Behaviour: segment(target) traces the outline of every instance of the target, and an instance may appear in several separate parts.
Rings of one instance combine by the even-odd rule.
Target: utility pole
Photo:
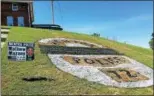
[[[53,0],[51,1],[52,9],[52,24],[54,24],[54,9]]]

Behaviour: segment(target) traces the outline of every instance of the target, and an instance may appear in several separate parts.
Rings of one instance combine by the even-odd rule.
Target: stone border
[[[118,52],[118,51],[105,47],[102,47],[102,45],[94,44],[96,43],[91,43],[86,41],[80,40],[71,39],[61,38],[46,38],[48,39],[43,39],[39,40],[39,46],[42,53],[49,54],[47,53],[52,54],[76,54],[80,55],[93,54],[98,55],[102,54],[107,55],[123,55],[123,54]],[[84,43],[91,45],[91,44],[95,46],[96,47],[91,47],[89,46],[90,47],[81,46],[77,47],[76,45],[80,43],[76,43],[72,42],[74,43],[69,42],[68,44],[64,44],[67,46],[53,45],[48,43],[49,41],[53,41],[54,40],[58,40],[56,41],[60,40],[58,41],[63,40],[67,40],[65,41],[73,40]],[[83,45],[85,44],[80,44]],[[99,48],[94,48],[97,47]],[[69,46],[70,45],[72,46]]]
[[[108,56],[111,56],[107,54],[103,55],[68,55],[69,54],[64,55],[64,51],[63,54],[58,54],[60,53],[55,54],[54,51],[56,52],[67,50],[65,51],[69,50],[69,51],[73,49],[73,53],[74,51],[74,50],[77,46],[72,43],[71,47],[69,46],[56,46],[56,47],[52,45],[46,46],[45,47],[46,50],[49,51],[52,49],[57,47],[57,49],[56,50],[52,50],[52,52],[48,52],[45,54],[48,54],[49,58],[50,58],[52,63],[58,68],[65,72],[67,72],[71,74],[80,78],[84,78],[88,80],[89,81],[91,81],[106,85],[118,87],[132,88],[137,87],[147,87],[153,85],[153,69],[150,68],[141,63],[138,62],[125,56],[122,56],[125,58],[129,60],[130,61],[129,63],[125,63],[118,65],[117,65],[113,67],[99,67],[89,66],[75,65],[71,64],[63,59],[63,56],[73,56],[78,57],[95,58],[100,58]],[[102,71],[100,70],[106,69],[108,68],[111,69],[121,68],[130,69],[135,71],[141,74],[141,75],[145,75],[145,76],[150,79],[146,80],[142,80],[134,82],[123,82],[125,81],[118,82],[114,80],[109,76]],[[47,45],[48,41],[53,40],[74,40],[76,39],[55,38],[50,38],[46,39],[42,39],[38,42],[41,44]],[[103,51],[106,49],[104,48],[100,45],[81,40],[77,40],[76,41],[86,42],[86,43],[95,45],[96,46],[100,46],[98,47],[103,49]],[[112,56],[121,56],[123,55],[118,55],[112,54]],[[78,48],[83,48],[87,49],[85,47],[81,47],[81,46]],[[94,49],[92,48],[88,47],[90,48],[88,49]],[[87,52],[90,54],[88,50]],[[108,52],[106,53],[111,53],[109,52]],[[53,51],[53,55],[52,53]],[[73,47],[74,46],[76,47]],[[50,50],[47,50],[48,49]]]
[[[84,42],[85,43],[94,45],[98,47],[99,48],[105,48],[101,45],[100,45],[93,43],[81,40],[72,39],[60,38],[45,38],[47,39],[42,39],[38,42],[41,44],[47,44],[48,41],[59,40],[68,40],[73,41],[74,40],[80,42]],[[69,46],[70,44],[71,43],[65,45],[69,45],[66,47],[71,47]],[[72,46],[73,46],[73,42],[71,45]],[[76,46],[74,46],[74,47],[78,47]],[[77,42],[77,44],[78,44],[78,43]],[[87,47],[88,47],[88,46],[87,45]]]
[[[99,70],[100,67],[86,66],[73,65],[65,61],[62,57],[62,56],[66,56],[62,54],[58,55],[48,54],[49,57],[53,63],[54,64],[55,64],[57,68],[61,69],[62,71],[67,72],[71,74],[80,78],[84,78],[88,80],[89,81],[91,81],[106,85],[120,87],[132,88],[137,87],[147,87],[153,85],[153,70],[145,65],[138,62],[125,56],[122,56],[127,59],[132,63],[129,63],[118,65],[114,67],[101,67],[101,68],[130,68],[135,71],[138,72],[143,75],[147,76],[150,79],[148,80],[133,82],[122,82],[120,83],[114,80],[110,77],[108,76],[104,73]],[[68,56],[82,57],[95,58],[99,57],[104,57],[104,55],[65,55]]]

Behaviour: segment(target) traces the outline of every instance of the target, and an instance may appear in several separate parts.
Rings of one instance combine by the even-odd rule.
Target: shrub
[[[100,37],[100,34],[98,33],[93,33],[92,36]]]
[[[150,48],[153,49],[154,49],[154,41],[153,43],[154,35],[154,31],[152,34],[153,38],[149,41]]]

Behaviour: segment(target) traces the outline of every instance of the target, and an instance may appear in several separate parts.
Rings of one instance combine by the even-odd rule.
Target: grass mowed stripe
[[[95,43],[106,46],[122,53],[152,68],[153,68],[152,50],[150,49],[143,48],[113,41],[102,38],[99,38],[83,34],[74,33],[62,31],[56,31],[27,28],[17,27],[12,27],[9,34],[7,39],[6,42],[12,41],[19,42],[35,42],[36,46],[35,47],[35,61],[21,62],[8,61],[7,56],[7,44],[4,45],[2,52],[2,58],[1,56],[2,64],[2,95],[42,95],[63,94],[75,94],[73,95],[80,94],[104,94],[109,95],[113,94],[130,95],[151,95],[153,92],[153,87],[139,88],[120,88],[105,86],[97,83],[91,82],[88,81],[84,79],[80,79],[62,71],[56,68],[57,67],[51,63],[53,62],[51,62],[46,54],[42,54],[38,45],[38,40],[45,38],[49,38],[58,37],[74,39],[83,40]],[[22,78],[26,77],[30,77],[28,76],[41,76],[56,79],[53,81],[45,81],[27,82],[22,80]]]

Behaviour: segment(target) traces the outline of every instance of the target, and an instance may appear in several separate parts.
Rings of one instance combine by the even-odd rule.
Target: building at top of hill
[[[24,0],[1,0],[1,25],[4,26],[2,25],[7,26],[22,26],[31,27],[34,20],[33,4],[33,1],[27,0],[28,1]]]

